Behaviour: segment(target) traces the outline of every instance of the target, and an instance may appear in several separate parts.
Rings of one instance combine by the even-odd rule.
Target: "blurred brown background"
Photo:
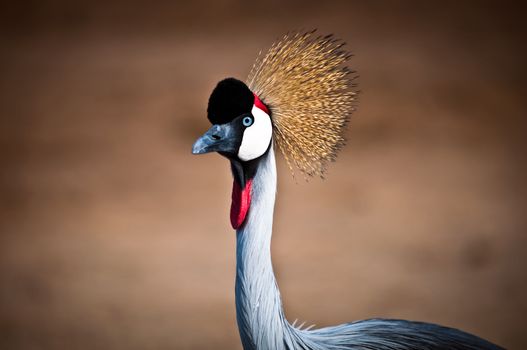
[[[289,320],[299,319],[322,326],[371,317],[401,318],[428,321],[461,328],[513,349],[527,348],[526,207],[526,99],[525,9],[501,2],[330,2],[202,2],[183,5],[170,1],[72,1],[58,0],[3,5],[0,14],[0,349],[240,349],[234,313],[234,234],[228,222],[231,184],[228,162],[217,155],[195,157],[190,154],[192,141],[209,126],[205,114],[208,97],[216,82],[225,76],[245,77],[258,51],[288,30],[318,27],[321,33],[332,32],[344,39],[355,54],[351,64],[360,73],[360,105],[352,120],[348,145],[330,170],[327,181],[295,182],[279,157],[279,188],[273,245],[274,262]]]

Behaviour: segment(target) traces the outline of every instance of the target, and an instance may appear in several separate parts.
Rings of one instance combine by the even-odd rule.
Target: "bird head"
[[[238,229],[244,222],[250,206],[251,199],[252,179],[255,174],[259,160],[269,149],[272,141],[272,124],[269,110],[251,90],[242,81],[232,78],[228,78],[219,82],[210,97],[207,112],[208,118],[212,125],[209,130],[194,143],[192,151],[194,155],[212,152],[217,152],[230,160],[234,179],[231,209],[231,223],[234,229]]]
[[[247,84],[234,78],[228,78],[220,81],[211,94],[207,110],[208,118],[212,125],[210,129],[194,143],[192,151],[196,155],[216,151],[230,160],[234,178],[231,212],[231,224],[236,229],[242,225],[250,206],[252,181],[260,161],[269,150],[273,141],[277,144],[292,171],[294,166],[308,178],[312,176],[323,177],[328,163],[335,160],[337,152],[344,144],[344,131],[354,106],[356,92],[352,90],[354,77],[348,77],[351,72],[344,64],[351,55],[343,49],[344,44],[331,36],[316,36],[311,32],[288,34],[272,45],[268,52],[256,60],[247,80]]]
[[[262,156],[270,147],[272,136],[272,124],[268,109],[250,89],[242,81],[232,78],[228,78],[219,82],[210,97],[207,112],[208,118],[212,125],[210,129],[194,143],[192,153],[197,154],[212,152],[218,152],[234,162],[242,163],[252,161]],[[245,179],[238,179],[243,183]]]

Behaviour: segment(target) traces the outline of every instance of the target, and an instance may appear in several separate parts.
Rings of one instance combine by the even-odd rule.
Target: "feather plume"
[[[315,36],[315,31],[300,33],[289,33],[273,44],[265,55],[260,54],[252,68],[247,81],[249,87],[271,110],[275,140],[294,175],[294,166],[307,177],[318,176],[323,177],[329,162],[335,160],[337,153],[345,143],[344,132],[355,104],[357,92],[353,90],[355,77],[345,64],[352,55],[343,48],[345,44],[331,35],[325,36]]]

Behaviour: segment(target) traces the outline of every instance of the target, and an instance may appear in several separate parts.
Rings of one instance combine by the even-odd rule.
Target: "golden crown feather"
[[[349,70],[345,65],[352,55],[344,49],[345,43],[331,35],[317,37],[314,30],[307,32],[295,32],[286,34],[272,45],[265,55],[260,54],[254,64],[247,79],[247,85],[266,105],[271,111],[274,138],[294,176],[294,166],[307,177],[318,176],[323,177],[329,162],[335,160],[338,152],[345,143],[344,133],[350,117],[355,108],[357,94],[354,71]]]

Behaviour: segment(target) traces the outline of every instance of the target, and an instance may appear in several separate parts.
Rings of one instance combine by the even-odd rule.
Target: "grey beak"
[[[197,139],[192,148],[192,154],[202,154],[212,152],[221,152],[235,155],[240,145],[241,139],[236,131],[229,122],[228,124],[214,125],[203,135]]]

